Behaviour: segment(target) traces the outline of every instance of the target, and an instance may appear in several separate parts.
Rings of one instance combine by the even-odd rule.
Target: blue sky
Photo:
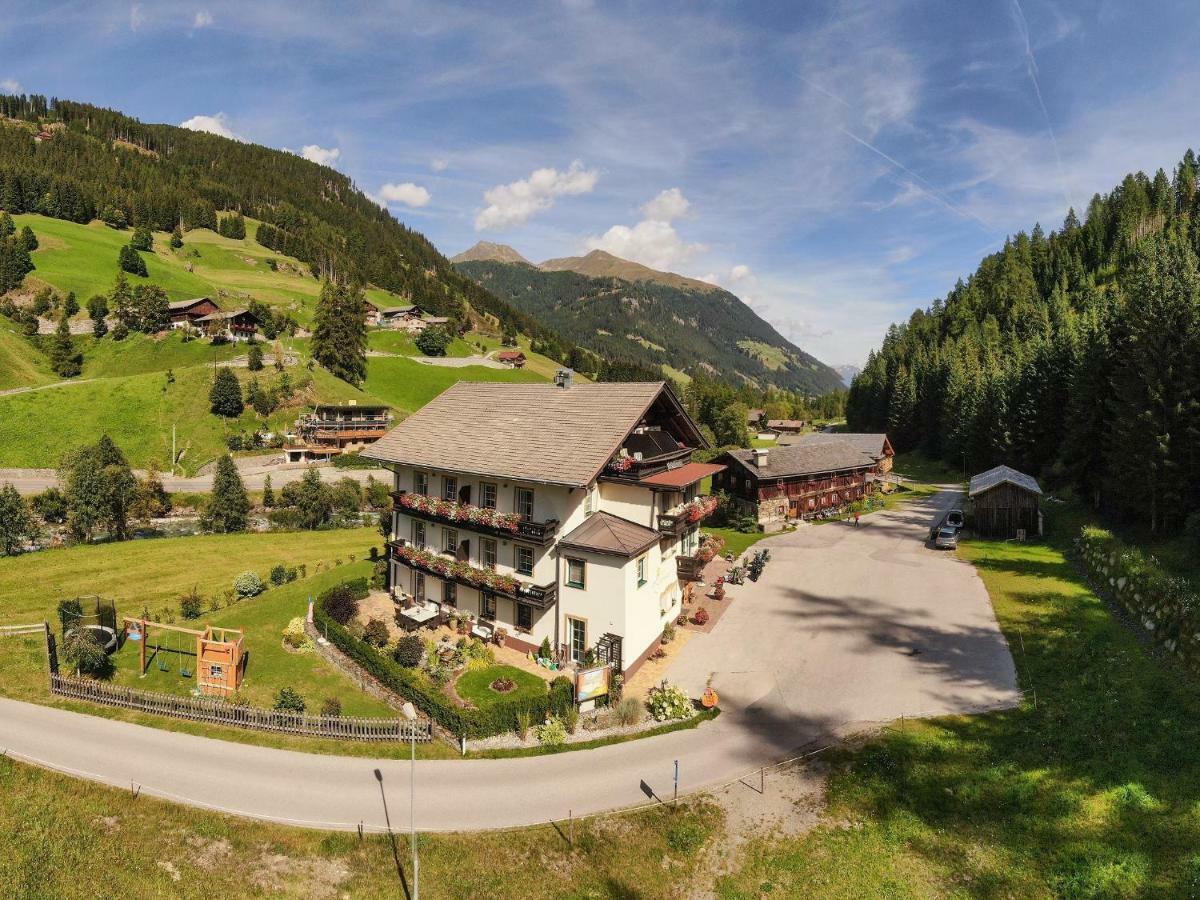
[[[1173,166],[1199,129],[1193,9],[1187,3],[1045,2],[701,2],[609,3],[574,0],[516,4],[324,3],[202,0],[188,3],[41,2],[0,17],[0,90],[20,89],[112,106],[144,120],[215,129],[332,164],[450,256],[481,239],[509,243],[533,261],[601,248],[654,266],[716,281],[739,295],[795,342],[831,364],[860,363],[888,325],[945,292],[1016,229],[1059,226],[1069,203],[1080,208],[1131,170]]]

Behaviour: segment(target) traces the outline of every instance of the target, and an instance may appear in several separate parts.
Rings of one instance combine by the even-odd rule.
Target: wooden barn
[[[968,520],[973,530],[981,536],[1020,539],[1042,534],[1042,517],[1040,506],[1042,491],[1035,478],[1005,465],[1001,465],[972,477],[969,484],[968,497],[969,503]]]

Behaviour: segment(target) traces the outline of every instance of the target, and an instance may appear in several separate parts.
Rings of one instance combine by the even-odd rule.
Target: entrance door
[[[418,572],[413,572],[413,596],[417,602],[423,602],[425,599],[425,577],[424,573]]]
[[[587,649],[586,624],[583,620],[568,618],[567,622],[568,627],[569,654],[572,661],[580,664],[583,660]]]

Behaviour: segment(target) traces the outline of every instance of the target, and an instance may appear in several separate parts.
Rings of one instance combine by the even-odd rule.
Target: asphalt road
[[[800,748],[869,723],[910,716],[1008,707],[1017,701],[1013,664],[982,585],[969,564],[924,548],[923,540],[935,511],[956,501],[943,493],[933,503],[874,515],[856,530],[844,525],[823,525],[768,539],[773,557],[759,583],[735,588],[733,605],[710,634],[692,638],[669,673],[696,692],[710,676],[722,697],[722,716],[695,729],[591,750],[522,759],[418,761],[416,823],[420,830],[471,830],[526,825],[671,798],[677,760],[680,793],[726,784],[764,765],[791,756]],[[404,830],[409,820],[409,763],[315,755],[220,741],[0,699],[0,748],[13,756],[126,789],[134,782],[143,793],[251,817],[314,827]]]

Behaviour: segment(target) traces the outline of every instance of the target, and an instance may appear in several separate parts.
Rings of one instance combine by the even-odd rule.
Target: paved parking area
[[[891,720],[899,717],[975,711],[1012,705],[1017,702],[1016,673],[1007,643],[998,626],[986,590],[972,566],[925,543],[931,524],[942,511],[961,504],[961,493],[946,490],[895,510],[864,517],[859,528],[838,522],[805,527],[757,543],[771,550],[771,558],[760,581],[730,588],[737,598],[712,633],[694,637],[674,661],[666,675],[696,694],[710,677],[724,708],[784,746],[793,738],[797,743],[850,724]]]

